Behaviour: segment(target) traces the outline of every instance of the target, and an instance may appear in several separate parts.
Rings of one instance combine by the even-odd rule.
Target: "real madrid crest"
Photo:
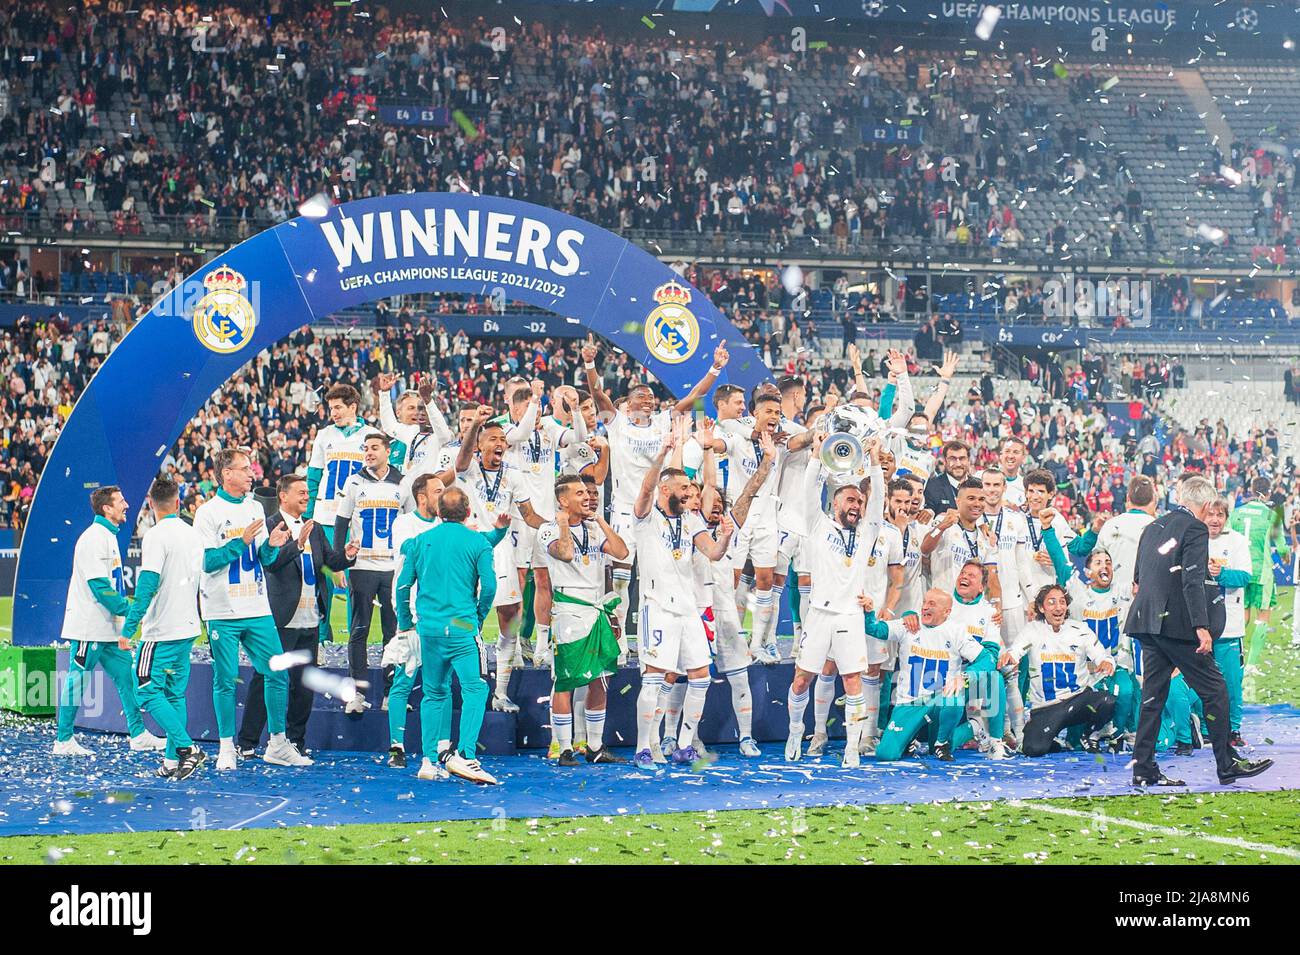
[[[240,350],[251,340],[256,324],[255,310],[245,294],[246,282],[244,276],[225,265],[221,265],[208,274],[202,283],[208,292],[194,305],[192,324],[195,335],[204,346],[218,353],[229,354]]]
[[[673,279],[654,290],[653,297],[659,304],[647,317],[644,330],[644,338],[652,356],[666,363],[675,364],[688,360],[699,346],[700,332],[698,321],[688,307],[691,300],[691,290]]]

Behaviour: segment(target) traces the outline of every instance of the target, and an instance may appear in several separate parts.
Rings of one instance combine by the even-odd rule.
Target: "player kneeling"
[[[1031,684],[1031,711],[1020,752],[1027,756],[1042,756],[1059,747],[1055,739],[1062,729],[1081,724],[1086,735],[1098,731],[1112,720],[1115,709],[1116,696],[1093,687],[1091,673],[1103,679],[1115,674],[1115,662],[1090,629],[1080,621],[1068,619],[1070,598],[1063,586],[1050,584],[1040,590],[1034,600],[1035,620],[1027,625],[1020,644],[1003,652],[1001,663],[1008,665],[1028,655]]]
[[[876,756],[879,761],[896,761],[909,750],[923,730],[928,730],[931,755],[943,761],[953,761],[952,746],[953,734],[966,715],[965,666],[976,661],[984,651],[982,643],[968,632],[964,623],[950,619],[954,599],[948,594],[933,587],[924,595],[920,615],[907,610],[899,620],[877,621],[871,607],[865,606],[867,635],[882,641],[892,639],[897,640],[899,671],[895,686],[895,700],[888,723],[877,746]]]

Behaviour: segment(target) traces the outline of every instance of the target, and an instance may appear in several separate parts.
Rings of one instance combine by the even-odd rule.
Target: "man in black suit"
[[[318,574],[346,569],[355,562],[358,545],[350,542],[343,552],[333,550],[320,527],[310,520],[302,520],[309,500],[306,480],[297,474],[286,474],[277,484],[278,511],[269,514],[265,524],[268,529],[287,522],[291,533],[290,540],[281,548],[274,562],[265,569],[269,602],[284,651],[307,651],[310,666],[316,662],[319,639],[319,620],[329,613],[329,590],[316,584]],[[313,692],[302,684],[304,665],[296,665],[289,669],[290,688],[286,720],[286,736],[304,755],[306,726],[312,709]],[[238,739],[239,752],[247,759],[253,756],[266,722],[261,674],[255,674],[250,682]]]
[[[1184,786],[1184,782],[1164,776],[1155,760],[1155,747],[1173,670],[1177,668],[1202,701],[1221,784],[1260,774],[1272,765],[1272,760],[1246,761],[1231,747],[1226,684],[1212,654],[1212,640],[1223,633],[1226,615],[1217,584],[1208,579],[1208,529],[1203,520],[1208,507],[1218,497],[1213,485],[1202,477],[1192,477],[1180,482],[1179,506],[1148,524],[1139,541],[1134,577],[1134,596],[1124,630],[1141,644],[1143,675],[1142,698],[1135,748],[1134,785]]]
[[[953,440],[944,444],[941,450],[943,472],[932,475],[928,480],[924,489],[924,505],[938,518],[949,510],[955,510],[957,490],[970,475],[970,448],[963,441]]]

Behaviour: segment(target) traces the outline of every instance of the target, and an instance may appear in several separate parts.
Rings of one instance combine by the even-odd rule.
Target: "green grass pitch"
[[[0,838],[0,863],[122,864],[445,863],[472,857],[476,862],[573,864],[588,863],[845,863],[1194,864],[1237,863],[1294,864],[1300,861],[1300,821],[1294,810],[1294,793],[1225,793],[1045,800],[815,808],[512,820],[508,819],[219,832],[210,831]],[[1300,699],[1300,654],[1289,649],[1293,591],[1287,589],[1274,616],[1275,628],[1264,656],[1258,703],[1293,703]],[[0,601],[0,641],[9,640],[10,600]],[[343,603],[337,601],[332,619],[337,629],[343,628]]]

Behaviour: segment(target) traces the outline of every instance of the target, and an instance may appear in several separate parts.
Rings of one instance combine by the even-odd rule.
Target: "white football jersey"
[[[65,606],[62,640],[106,641],[119,639],[123,618],[114,616],[94,596],[88,585],[90,580],[103,578],[110,581],[119,594],[125,595],[125,585],[117,539],[112,530],[98,520],[80,534],[74,549],[72,576]]]
[[[198,601],[199,585],[203,562],[203,547],[194,528],[176,515],[168,515],[148,531],[142,539],[140,572],[150,571],[159,575],[158,588],[140,625],[141,639],[148,641],[166,641],[196,638],[201,634]]]
[[[239,558],[214,572],[202,574],[200,585],[201,614],[205,620],[223,620],[267,616],[271,614],[259,549],[269,539],[264,522],[251,543],[245,546]],[[249,494],[238,501],[229,500],[220,493],[199,507],[195,515],[194,528],[204,549],[222,548],[231,541],[242,537],[246,528],[255,521],[265,521],[266,516],[262,505]]]

